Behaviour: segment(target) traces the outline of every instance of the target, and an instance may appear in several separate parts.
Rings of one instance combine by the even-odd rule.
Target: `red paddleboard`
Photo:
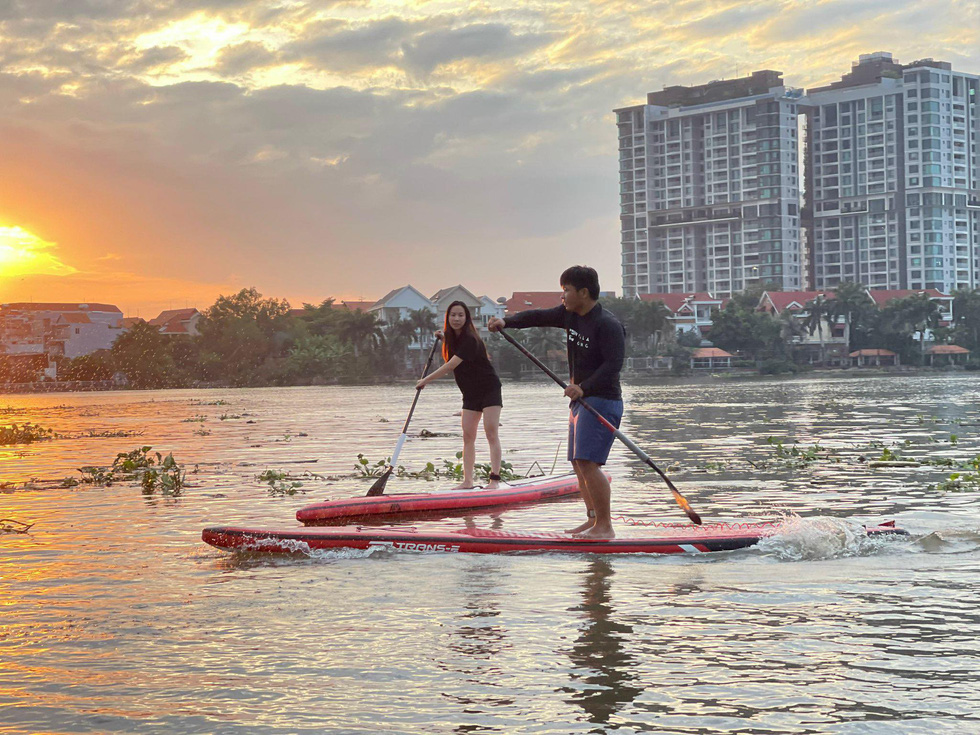
[[[221,549],[255,552],[310,554],[313,550],[338,549],[378,549],[424,553],[466,553],[553,552],[616,554],[657,554],[700,553],[735,550],[755,545],[765,538],[779,533],[783,522],[752,522],[748,523],[717,523],[698,526],[686,524],[658,524],[652,527],[652,535],[641,537],[626,537],[607,540],[592,540],[561,534],[546,533],[532,534],[510,533],[485,530],[455,531],[424,531],[413,528],[372,528],[350,527],[276,529],[256,529],[233,527],[214,527],[203,529],[202,538],[206,543]],[[890,522],[865,528],[869,536],[907,533]]]
[[[395,494],[370,497],[359,497],[319,502],[301,508],[296,514],[297,520],[306,525],[324,525],[383,517],[393,518],[435,513],[450,513],[539,502],[579,494],[577,475],[571,474],[538,477],[516,481],[498,489],[450,490],[419,494]]]

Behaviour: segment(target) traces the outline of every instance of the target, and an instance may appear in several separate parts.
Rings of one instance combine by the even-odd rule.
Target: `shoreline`
[[[817,378],[852,379],[887,376],[904,377],[912,375],[945,374],[957,374],[973,372],[960,366],[927,367],[913,366],[890,367],[806,368],[796,373],[762,374],[751,368],[739,368],[721,371],[703,370],[677,375],[662,373],[623,372],[622,377],[623,386],[638,385],[723,382],[761,380],[804,381]],[[355,381],[335,381],[319,383],[299,383],[284,385],[254,385],[240,386],[216,383],[150,388],[138,388],[114,384],[110,381],[83,381],[0,384],[0,394],[19,395],[59,393],[77,393],[135,391],[293,388],[300,387],[369,386],[415,384],[416,378],[399,378],[387,380]],[[506,374],[501,376],[501,381],[510,384],[521,383],[551,382],[547,376],[529,372],[518,379]]]

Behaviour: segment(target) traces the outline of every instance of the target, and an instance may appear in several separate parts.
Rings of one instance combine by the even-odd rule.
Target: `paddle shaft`
[[[613,435],[625,445],[639,458],[656,472],[664,481],[673,494],[675,500],[695,524],[701,525],[700,517],[690,508],[689,503],[660,468],[653,461],[646,453],[594,408],[584,400],[576,399],[577,403],[594,415]],[[499,329],[500,334],[564,389],[568,387],[564,381],[534,355],[507,333],[504,329]]]
[[[410,410],[404,424],[402,432],[397,442],[396,447],[389,464],[394,467],[407,436],[407,431],[422,390],[420,387],[416,392]],[[439,343],[440,339],[437,337],[432,346],[429,353],[420,379],[425,377],[428,371]]]

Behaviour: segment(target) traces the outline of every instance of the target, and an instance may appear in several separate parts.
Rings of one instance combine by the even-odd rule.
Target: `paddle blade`
[[[702,525],[702,521],[700,517],[691,507],[686,498],[675,489],[671,488],[674,498],[678,505],[695,525]]]
[[[385,487],[388,480],[393,471],[393,467],[390,466],[376,481],[365,495],[369,497],[381,495],[384,493]]]

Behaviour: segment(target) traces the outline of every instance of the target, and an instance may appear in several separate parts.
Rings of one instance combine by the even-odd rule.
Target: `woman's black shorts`
[[[474,395],[470,395],[464,394],[462,409],[482,412],[484,408],[496,406],[502,406],[502,392],[500,384],[481,393]]]

